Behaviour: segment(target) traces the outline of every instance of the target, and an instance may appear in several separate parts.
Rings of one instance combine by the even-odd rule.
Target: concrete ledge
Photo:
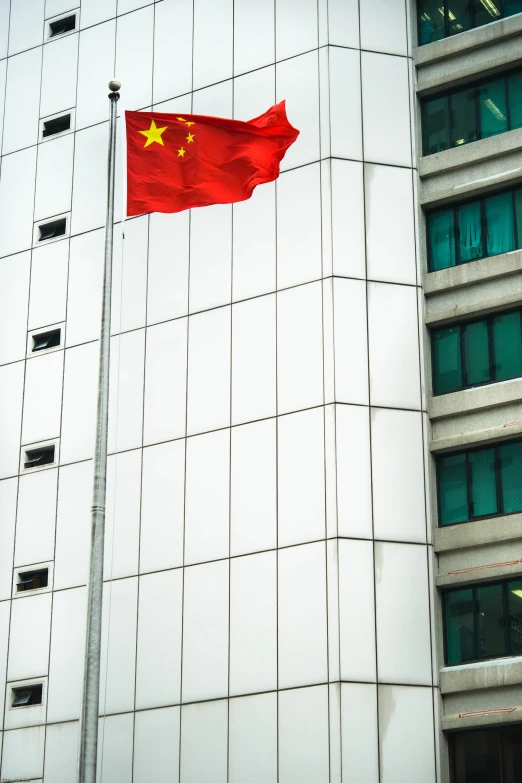
[[[514,562],[498,564],[494,563],[462,570],[440,574],[436,576],[436,586],[441,588],[494,581],[500,579],[507,579],[522,576],[522,559],[518,559]],[[522,546],[519,551],[520,558],[522,558]]]
[[[522,539],[522,513],[520,513],[448,526],[435,528],[432,532],[434,551],[440,553],[481,546],[488,544],[513,540]]]
[[[490,688],[494,688],[520,684],[522,680],[522,657],[512,657],[452,667],[445,667],[440,670],[440,685],[442,694]]]
[[[483,301],[473,301],[469,303],[459,303],[450,308],[438,310],[434,310],[426,313],[425,322],[428,325],[441,325],[448,324],[465,317],[477,314],[486,315],[496,311],[505,309],[522,301],[522,290],[514,290],[512,293]]]
[[[522,250],[516,250],[511,252],[497,255],[435,272],[425,274],[423,281],[424,292],[427,297],[448,289],[463,288],[485,280],[490,280],[518,273],[522,270]]]
[[[522,706],[504,708],[500,707],[473,713],[462,713],[443,716],[441,722],[441,727],[443,731],[451,731],[492,726],[502,724],[522,722]]]
[[[479,162],[483,164],[487,160],[518,151],[522,145],[522,128],[503,133],[489,138],[476,141],[437,153],[419,158],[419,175],[421,179],[466,166]]]
[[[455,392],[439,396],[428,398],[428,413],[430,420],[463,414],[480,409],[485,409],[517,402],[522,399],[522,379],[515,379],[502,382]]]

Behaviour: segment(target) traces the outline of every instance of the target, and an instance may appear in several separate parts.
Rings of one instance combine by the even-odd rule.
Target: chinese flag
[[[127,173],[127,215],[132,216],[150,212],[176,212],[194,207],[238,202],[249,198],[257,185],[275,180],[280,174],[280,162],[289,146],[295,141],[299,133],[287,120],[284,100],[259,117],[246,122],[200,115],[126,111]]]

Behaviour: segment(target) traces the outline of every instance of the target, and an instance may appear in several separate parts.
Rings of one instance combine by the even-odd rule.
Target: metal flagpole
[[[88,590],[87,623],[83,698],[80,725],[80,745],[78,765],[78,783],[96,783],[98,732],[99,694],[101,659],[102,608],[107,457],[110,341],[112,269],[113,245],[114,198],[117,105],[121,83],[114,80],[109,82],[110,118],[109,137],[106,221],[103,294],[100,343],[99,377],[94,465],[90,568]]]

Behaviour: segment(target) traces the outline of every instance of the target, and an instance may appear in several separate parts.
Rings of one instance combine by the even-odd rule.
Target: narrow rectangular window
[[[500,475],[501,479],[502,507],[503,514],[513,513],[522,511],[522,441],[512,441],[499,447]]]
[[[516,235],[517,238],[516,243],[516,248],[522,248],[522,187],[514,191],[514,207],[515,213]]]
[[[477,128],[476,107],[476,90],[474,86],[466,89],[457,91],[450,96],[452,124],[451,133],[452,146],[459,146],[479,139],[479,129]]]
[[[522,127],[522,72],[516,72],[508,75],[507,82],[508,98],[510,113],[510,129],[516,129]],[[520,1],[520,11],[522,11],[522,0]]]
[[[515,783],[516,780],[502,777],[500,732],[496,728],[483,730],[463,731],[450,735],[450,742],[452,762],[452,783]],[[522,741],[522,733],[518,730],[519,741]]]
[[[61,339],[61,329],[55,329],[47,332],[43,332],[32,336],[33,345],[32,348],[32,352],[36,352],[59,346]]]
[[[424,103],[423,110],[424,148],[424,154],[428,155],[446,150],[451,146],[449,136],[448,105],[448,98],[446,96],[439,98],[429,99]]]
[[[443,0],[420,0],[418,12],[419,16],[419,44],[421,45],[433,42],[445,37],[444,21],[445,17]]]
[[[449,591],[444,595],[446,643],[446,661],[448,665],[453,665],[476,659],[477,655],[474,611],[473,606],[473,594],[472,587],[458,590]]]
[[[503,0],[473,0],[473,6],[474,27],[482,26],[497,20],[503,17]]]
[[[440,522],[442,526],[464,522],[469,519],[468,500],[467,461],[465,453],[441,458],[438,467],[438,477]]]
[[[508,129],[506,90],[506,81],[504,77],[488,82],[480,86],[479,95],[480,111],[481,133],[481,138],[486,138],[506,132]]]
[[[508,629],[511,654],[516,655],[522,655],[522,580],[518,579],[509,583],[508,596]],[[520,771],[522,774],[522,767]]]
[[[470,29],[472,26],[471,4],[471,0],[452,0],[448,7],[449,13],[449,35],[455,35]]]
[[[55,445],[45,447],[30,449],[25,452],[24,468],[28,469],[54,463],[55,459]]]
[[[33,685],[16,687],[12,687],[12,696],[11,707],[19,707],[32,706],[42,704],[43,687],[41,683]]]
[[[486,659],[500,657],[509,654],[506,643],[506,629],[505,625],[506,619],[504,611],[503,589],[504,585],[499,584],[481,586],[476,588],[477,597],[476,601],[477,605],[478,642],[479,644],[478,659]]]
[[[45,138],[69,130],[71,126],[71,114],[67,114],[60,117],[44,121],[43,124],[42,137]]]
[[[456,264],[455,241],[454,209],[446,209],[431,213],[428,217],[428,226],[430,271],[436,271],[454,266]],[[522,197],[521,199],[521,209],[522,207]]]
[[[432,342],[433,350],[433,356],[434,394],[443,394],[458,390],[463,387],[461,347],[460,327],[453,326],[436,330],[433,334]]]
[[[511,192],[508,191],[485,199],[485,212],[487,228],[487,255],[489,256],[511,251],[515,249],[515,240],[513,218],[513,208]]]
[[[522,376],[522,333],[520,315],[520,311],[499,315],[492,319],[492,337],[494,353],[494,373],[496,382]]]
[[[474,386],[486,383],[491,381],[490,365],[489,336],[488,324],[487,319],[463,325],[464,339],[464,349],[466,369],[465,386]]]
[[[496,480],[496,472],[495,449],[481,449],[469,453],[469,458],[471,489],[471,517],[478,517],[499,514],[497,495]]]
[[[16,591],[17,593],[40,589],[48,586],[48,568],[33,570],[18,573],[18,580],[16,584]]]
[[[66,33],[72,31],[76,28],[76,15],[71,15],[52,22],[49,25],[49,36],[52,37],[65,34]]]
[[[48,223],[42,224],[38,227],[39,233],[38,241],[42,241],[61,236],[66,235],[66,218],[62,218]]]
[[[479,259],[484,255],[482,229],[481,206],[479,201],[474,201],[460,206],[457,210],[457,214],[459,237],[459,263],[465,263]]]

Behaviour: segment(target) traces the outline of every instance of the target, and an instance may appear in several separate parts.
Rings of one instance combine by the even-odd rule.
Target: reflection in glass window
[[[455,35],[466,31],[513,15],[522,12],[522,0],[437,0],[418,0],[419,45],[427,44],[446,37]]]

